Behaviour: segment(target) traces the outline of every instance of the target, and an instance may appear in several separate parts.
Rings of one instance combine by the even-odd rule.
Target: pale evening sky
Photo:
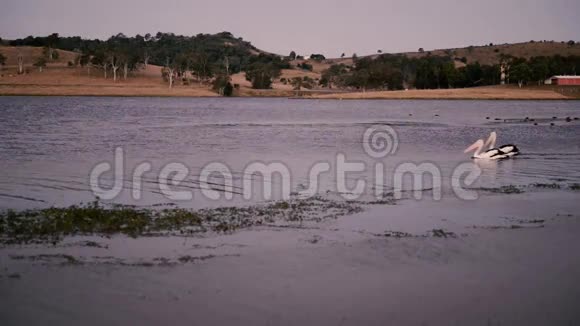
[[[527,1],[505,0],[450,0],[428,1],[409,0],[405,1],[373,0],[350,1],[340,0],[290,0],[286,1],[250,0],[243,1],[151,0],[108,0],[90,1],[68,0],[0,0],[0,37],[7,39],[44,35],[56,32],[66,36],[79,35],[86,38],[106,38],[119,32],[129,35],[163,32],[190,35],[228,31],[249,41],[260,49],[285,55],[294,49],[298,54],[322,53],[329,57],[336,57],[343,53],[373,54],[380,48],[383,52],[415,51],[420,47],[428,49],[535,40],[580,40],[580,0],[535,0]]]

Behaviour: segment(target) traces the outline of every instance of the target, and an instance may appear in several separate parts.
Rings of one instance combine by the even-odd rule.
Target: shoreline
[[[102,76],[88,73],[83,69],[52,66],[41,73],[36,71],[21,75],[14,74],[14,67],[4,71],[4,75],[0,79],[0,96],[71,96],[136,97],[189,97],[193,98],[222,97],[207,83],[199,83],[195,82],[176,84],[171,88],[160,79],[161,67],[151,66],[125,79],[114,81],[110,78],[106,79]],[[296,90],[291,86],[274,81],[271,89],[253,89],[250,83],[240,74],[231,75],[231,80],[235,87],[233,97],[311,99],[327,99],[344,100],[348,99],[367,100],[389,99],[396,100],[550,100],[580,100],[580,86],[528,85],[522,88],[512,85],[483,86],[468,88],[389,90],[371,90],[326,88],[302,89]],[[287,71],[285,76],[289,78],[294,75]]]
[[[573,96],[568,96],[551,89],[533,88],[520,89],[507,87],[483,87],[479,88],[447,89],[423,90],[353,92],[321,93],[314,91],[293,91],[276,89],[264,90],[242,89],[233,97],[252,98],[275,98],[321,100],[485,100],[498,101],[502,100],[525,101],[529,100],[536,101],[567,101],[580,100],[580,96],[573,92]],[[38,96],[87,97],[173,97],[206,98],[222,97],[208,88],[193,88],[177,86],[171,89],[165,87],[133,85],[73,85],[21,84],[0,84],[0,96]]]
[[[576,94],[576,89],[558,89],[534,87],[518,88],[506,86],[485,86],[483,87],[448,89],[405,90],[401,91],[375,91],[317,95],[313,98],[346,100],[359,99],[390,99],[403,100],[407,99],[444,100],[576,100],[580,99]],[[562,94],[565,92],[570,94]]]
[[[202,99],[215,98],[234,99],[239,98],[256,99],[263,98],[278,99],[303,100],[346,101],[368,100],[377,101],[465,101],[543,101],[547,102],[566,101],[580,101],[580,98],[563,98],[559,99],[547,98],[481,98],[469,97],[461,98],[455,97],[451,98],[435,97],[431,98],[427,97],[416,98],[408,97],[396,97],[382,98],[378,97],[368,98],[327,98],[305,97],[268,96],[237,96],[227,97],[204,95],[162,95],[158,94],[146,95],[139,94],[131,95],[107,94],[98,95],[94,94],[74,94],[70,95],[60,94],[26,94],[10,93],[8,94],[0,94],[0,98],[5,97],[68,97],[105,98],[191,98],[193,99],[198,98]]]
[[[89,93],[41,93],[7,92],[0,92],[0,97],[111,97],[134,98],[228,98],[232,99],[237,98],[272,98],[296,100],[336,100],[340,101],[345,100],[349,101],[364,100],[405,101],[468,101],[580,101],[580,98],[568,97],[489,97],[466,96],[464,97],[452,96],[448,97],[440,96],[394,96],[382,97],[378,96],[368,97],[350,97],[328,96],[321,97],[317,96],[304,96],[300,97],[284,95],[243,95],[227,97],[217,95],[177,94],[164,94],[160,93],[144,94],[130,94],[122,93],[118,94],[110,93],[93,94]]]

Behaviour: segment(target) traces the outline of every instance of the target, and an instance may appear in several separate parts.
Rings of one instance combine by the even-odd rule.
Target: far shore
[[[0,96],[92,96],[117,97],[219,97],[218,92],[212,89],[211,78],[199,78],[190,74],[177,78],[172,88],[162,78],[163,67],[151,64],[144,65],[124,76],[119,72],[114,81],[111,69],[106,72],[91,65],[83,67],[72,64],[79,54],[58,49],[59,57],[40,68],[33,66],[34,59],[42,54],[42,48],[29,46],[19,47],[1,46],[3,54],[7,57],[6,65],[0,66]],[[233,95],[237,97],[270,97],[300,99],[366,100],[375,99],[411,100],[580,100],[580,86],[537,85],[537,83],[529,83],[521,88],[514,84],[465,88],[443,89],[413,89],[396,91],[378,90],[366,90],[351,88],[321,87],[318,82],[322,77],[323,71],[331,66],[329,62],[320,62],[309,60],[312,65],[310,71],[295,66],[302,61],[293,62],[293,69],[281,69],[279,76],[272,79],[271,89],[253,89],[252,84],[246,77],[245,72],[234,73],[229,76],[234,89]],[[19,53],[23,59],[23,71],[18,72],[17,57]],[[314,82],[296,84],[291,81],[297,78],[304,80],[308,78]],[[308,88],[293,89],[299,85],[307,86]],[[484,81],[473,84],[480,85]],[[563,53],[564,49],[558,49]]]
[[[370,100],[374,99],[413,100],[421,99],[426,100],[579,100],[579,96],[568,96],[550,89],[503,87],[479,87],[475,88],[451,89],[392,91],[342,92],[330,93],[304,90],[298,91],[274,89],[265,90],[242,89],[237,92],[239,97],[274,97],[304,99]],[[220,96],[208,88],[177,86],[171,89],[162,85],[119,84],[115,85],[89,85],[5,84],[0,80],[0,96],[94,96],[117,97],[215,97]]]
[[[161,67],[151,65],[129,78],[113,81],[111,77],[105,79],[98,70],[92,70],[88,75],[86,69],[55,66],[47,67],[43,73],[31,69],[26,75],[15,75],[15,67],[4,68],[0,82],[0,96],[100,96],[125,97],[220,97],[207,82],[202,84],[195,82],[185,85],[178,83],[171,88],[161,78]],[[311,99],[336,99],[343,100],[352,99],[435,100],[569,100],[580,99],[580,86],[526,86],[522,88],[515,86],[488,86],[471,88],[393,91],[352,91],[333,88],[294,90],[292,86],[275,81],[272,85],[272,89],[252,89],[243,72],[231,76],[232,81],[236,86],[233,96],[244,97],[269,97]],[[284,78],[291,78],[296,72],[292,70],[283,71]]]

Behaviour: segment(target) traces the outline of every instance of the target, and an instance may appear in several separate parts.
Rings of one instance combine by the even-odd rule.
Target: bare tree
[[[177,69],[177,64],[176,66],[175,60],[170,60],[170,58],[167,58],[166,62],[166,66],[164,68],[163,74],[166,75],[167,79],[169,83],[169,88],[172,88],[174,83],[175,74]]]
[[[151,56],[148,50],[145,50],[144,55],[143,53],[144,65],[145,69],[147,68],[149,61],[151,57]]]
[[[229,76],[229,71],[230,65],[229,58],[230,57],[226,56],[225,55],[224,64],[226,71],[226,76]]]
[[[109,57],[109,64],[113,73],[113,81],[116,82],[117,78],[117,71],[120,67],[120,64],[118,59],[116,55],[112,54]]]
[[[153,40],[151,35],[148,32],[142,39],[143,52],[142,55],[145,70],[148,66],[149,62],[151,58],[151,49],[150,45]]]
[[[109,66],[108,62],[104,61],[99,65],[98,66],[103,69],[104,73],[104,78],[107,79],[108,75],[107,77],[108,64]]]
[[[126,80],[128,76],[129,66],[129,58],[127,54],[126,53],[122,53],[118,55],[117,56],[117,60],[119,64],[120,67],[122,67],[123,73],[123,79]]]
[[[22,74],[24,73],[24,69],[23,67],[24,63],[24,59],[22,53],[19,52],[17,56],[18,66],[18,74]]]
[[[166,66],[168,67],[165,67],[167,73],[167,77],[169,82],[169,88],[172,88],[174,83],[175,73],[175,68],[170,66]]]
[[[126,80],[128,75],[129,65],[128,61],[126,59],[123,63],[123,79]]]

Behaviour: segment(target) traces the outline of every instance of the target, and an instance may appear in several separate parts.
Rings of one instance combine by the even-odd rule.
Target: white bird
[[[476,159],[481,159],[496,160],[506,158],[507,156],[497,148],[488,149],[488,150],[482,153],[482,151],[485,145],[483,139],[479,139],[473,144],[466,149],[465,149],[464,153],[468,153],[474,151],[475,151],[471,158]]]
[[[516,146],[511,144],[500,146],[499,148],[495,148],[495,144],[497,139],[497,134],[494,130],[490,135],[486,142],[481,139],[478,140],[464,151],[464,153],[475,151],[471,158],[477,159],[481,159],[496,160],[508,158],[512,157],[519,154],[519,150]],[[482,151],[487,145],[488,149],[482,153]]]
[[[506,144],[508,145],[503,145],[497,148],[497,149],[503,153],[508,157],[512,157],[518,155],[519,155],[519,150],[516,145],[510,144]],[[489,136],[489,137],[485,143],[484,148],[487,144],[489,150],[495,149],[495,146],[497,138],[497,133],[494,131],[492,131]]]

